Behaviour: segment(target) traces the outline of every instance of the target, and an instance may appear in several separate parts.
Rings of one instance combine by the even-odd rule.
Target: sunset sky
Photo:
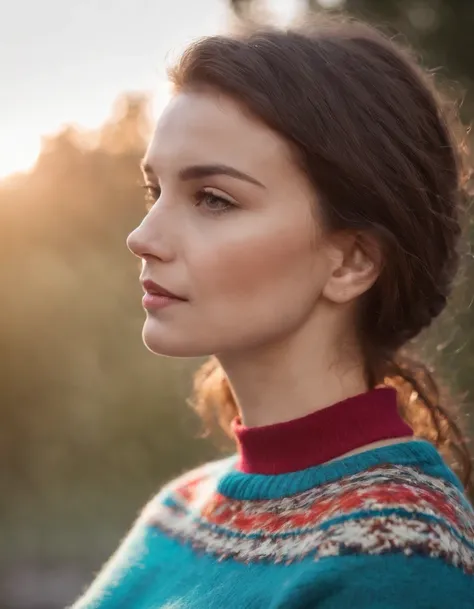
[[[0,109],[0,178],[14,171],[26,169],[32,165],[39,151],[42,135],[53,134],[67,122],[90,128],[98,127],[109,114],[115,98],[123,91],[147,91],[155,94],[155,114],[166,102],[166,82],[165,69],[167,55],[173,57],[191,40],[202,35],[225,30],[229,16],[227,0],[82,0],[77,2],[60,0],[15,0],[4,7],[0,21]],[[278,19],[285,19],[297,5],[297,0],[268,0]]]
[[[179,52],[188,41],[203,34],[213,33],[225,27],[227,14],[226,2],[219,0],[82,0],[78,3],[61,0],[15,0],[4,7],[0,21],[0,108],[0,176],[30,166],[38,153],[42,134],[54,133],[65,123],[75,123],[88,127],[96,127],[108,116],[114,101],[121,92],[139,90],[157,92],[156,107],[163,105],[166,95],[166,54]]]

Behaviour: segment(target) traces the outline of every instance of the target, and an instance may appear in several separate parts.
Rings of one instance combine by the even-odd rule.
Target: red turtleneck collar
[[[238,417],[231,423],[237,441],[240,457],[236,468],[243,472],[254,474],[283,474],[316,466],[341,456],[351,451],[374,442],[414,435],[413,431],[402,419],[398,412],[396,389],[384,387],[347,399],[303,417],[272,425],[249,428],[242,425]]]

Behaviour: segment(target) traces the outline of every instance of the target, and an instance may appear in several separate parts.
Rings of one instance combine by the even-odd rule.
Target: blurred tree
[[[100,132],[99,145],[102,150],[117,154],[142,154],[147,136],[150,130],[150,119],[148,113],[148,99],[141,94],[123,96],[118,99],[113,109],[111,117],[101,129]]]
[[[119,98],[108,121],[96,132],[83,132],[71,127],[43,141],[43,150],[33,171],[0,182],[0,280],[2,287],[2,306],[0,314],[0,379],[2,390],[0,406],[0,515],[1,560],[11,563],[17,558],[77,558],[83,553],[85,559],[100,561],[111,550],[141,504],[169,477],[214,454],[214,448],[195,437],[198,429],[185,402],[190,386],[189,370],[193,363],[153,357],[143,346],[140,337],[143,320],[138,279],[139,264],[126,249],[126,236],[141,220],[145,210],[139,167],[151,127],[146,97],[134,95]]]

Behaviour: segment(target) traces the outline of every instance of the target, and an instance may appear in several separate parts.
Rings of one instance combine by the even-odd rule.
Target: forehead
[[[159,168],[176,165],[181,167],[198,163],[220,163],[230,165],[254,175],[258,172],[268,173],[294,170],[289,147],[283,138],[228,97],[217,92],[182,92],[173,97],[158,120],[145,160],[154,167]]]

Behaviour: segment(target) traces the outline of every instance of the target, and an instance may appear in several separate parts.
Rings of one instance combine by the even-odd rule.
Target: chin
[[[158,329],[152,325],[147,321],[144,326],[142,334],[143,341],[148,350],[157,355],[169,357],[184,358],[199,357],[209,355],[206,351],[193,344],[190,338],[182,335],[172,334],[163,329]]]

